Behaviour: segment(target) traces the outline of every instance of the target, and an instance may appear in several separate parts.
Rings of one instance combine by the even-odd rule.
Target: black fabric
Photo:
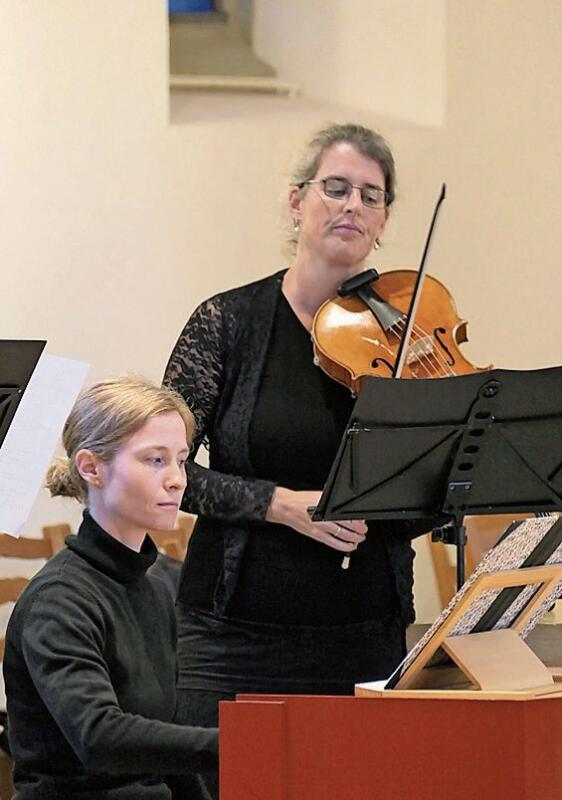
[[[1,729],[0,734],[0,747],[6,755],[11,756],[8,733],[8,719],[6,711],[0,710],[0,725]]]
[[[147,575],[159,578],[167,587],[170,593],[172,600],[175,601],[179,585],[182,567],[181,561],[166,554],[159,552],[156,560],[147,571]]]
[[[240,625],[255,623],[256,610],[251,611],[251,594],[244,589],[255,539],[264,538],[269,529],[264,520],[276,482],[257,475],[255,448],[250,446],[256,404],[267,369],[267,359],[281,293],[282,272],[255,283],[214,296],[195,311],[182,333],[168,363],[165,380],[190,400],[199,428],[188,468],[188,487],[184,498],[185,508],[199,515],[183,571],[178,598],[180,689],[202,688],[220,691],[239,691],[235,674],[221,676],[211,662],[201,668],[208,673],[205,687],[200,685],[203,678],[189,651],[192,637],[200,637],[201,628],[194,623],[193,613],[202,612],[221,633],[224,654],[232,655]],[[407,623],[413,620],[411,536],[425,529],[404,523],[386,522],[353,554],[349,576],[361,569],[374,575],[381,566],[392,591],[382,591],[393,607],[393,596],[397,599],[396,615],[401,636]],[[353,652],[378,651],[380,672],[371,678],[387,676],[396,662],[396,645],[386,646],[386,632],[375,635],[357,634]],[[341,575],[341,556],[287,528],[283,533],[297,541],[299,547],[313,547],[319,558],[313,560],[331,559],[334,574]],[[377,620],[378,608],[362,608],[357,616],[358,602],[346,626]],[[210,446],[209,469],[192,463],[198,446],[206,438]],[[353,581],[349,581],[346,601],[337,602],[338,611],[355,602]],[[251,667],[255,653],[251,646],[238,654],[246,658],[245,672],[254,675]],[[275,603],[280,618],[291,588],[288,583]],[[317,574],[297,565],[298,579],[314,583]],[[329,667],[335,681],[344,656],[342,652]],[[288,658],[283,669],[288,678],[296,665]],[[317,672],[321,657],[321,647],[316,662],[309,662],[310,671]],[[241,620],[241,599],[245,596],[249,604]],[[337,626],[326,625],[326,637],[332,637]],[[214,638],[206,633],[211,659]],[[272,675],[261,673],[258,684]],[[394,617],[381,614],[392,626]],[[237,659],[224,658],[227,666]],[[325,402],[321,396],[316,398],[317,405]],[[284,575],[292,578],[289,568]],[[277,415],[282,425],[282,411]]]
[[[326,375],[323,371],[313,365],[313,350],[310,334],[300,322],[282,293],[274,317],[272,331],[250,426],[250,456],[256,477],[296,490],[317,490],[323,487],[344,429],[354,405],[354,401],[349,390]]]
[[[187,724],[197,724],[206,727],[219,727],[219,701],[231,701],[235,699],[235,694],[231,692],[203,691],[192,690],[177,690],[177,716]],[[211,798],[219,798],[219,777],[217,772],[207,772],[200,776]],[[189,720],[197,720],[193,723]]]
[[[179,623],[179,638],[184,656],[181,663],[180,688],[208,691],[296,694],[352,694],[354,683],[385,678],[406,655],[404,627],[397,617],[384,617],[348,625],[275,625],[223,618],[201,611],[183,611]]]
[[[237,587],[247,545],[251,535],[251,522],[264,520],[275,486],[274,482],[256,478],[250,454],[250,426],[264,368],[284,271],[258,281],[217,295],[203,302],[194,312],[180,335],[166,368],[164,382],[176,388],[190,404],[197,423],[197,430],[188,465],[188,487],[183,499],[183,508],[199,515],[191,540],[179,590],[179,613],[194,608],[228,616],[229,606]],[[384,524],[383,535],[400,604],[400,616],[405,625],[414,620],[412,585],[413,581],[411,537],[426,531],[429,527],[406,522]],[[209,469],[194,463],[193,459],[204,440],[208,442],[210,450]],[[182,657],[180,640],[180,669]]]
[[[228,613],[237,619],[293,625],[348,625],[367,620],[389,618],[399,615],[398,600],[388,556],[378,527],[372,524],[367,539],[352,556],[350,569],[342,570],[342,554],[285,526],[253,522],[237,585]],[[250,428],[250,454],[257,477],[273,480],[277,475],[277,484],[296,490],[319,490],[324,485],[353,405],[351,393],[312,364],[313,354],[310,337],[282,294],[278,304],[262,377]]]
[[[18,600],[8,626],[4,664],[10,742],[15,764],[14,777],[18,800],[69,798],[104,800],[162,800],[173,797],[162,777],[217,767],[218,732],[173,724],[176,698],[175,620],[169,591],[159,579],[146,576],[146,570],[156,560],[156,549],[148,536],[138,554],[105,533],[87,513],[77,536],[67,538],[67,547],[48,562],[32,580]]]

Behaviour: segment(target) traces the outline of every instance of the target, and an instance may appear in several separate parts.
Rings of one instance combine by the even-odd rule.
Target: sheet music
[[[487,552],[474,571],[428,630],[409,652],[390,678],[385,688],[392,690],[449,618],[480,576],[491,573],[499,573],[515,569],[521,569],[526,561],[545,538],[554,531],[559,519],[557,513],[546,517],[532,518],[519,521],[509,526],[504,534],[492,548]],[[480,592],[467,611],[461,615],[447,635],[454,636],[472,633],[503,589],[488,589]],[[529,599],[540,588],[538,583],[527,586],[512,600],[504,613],[489,625],[488,630],[508,629],[517,618]],[[542,600],[524,626],[518,633],[523,640],[562,593],[562,581]],[[562,544],[555,538],[553,552],[544,557],[544,564],[562,564]],[[429,666],[447,662],[448,658],[441,649],[425,664]]]
[[[19,536],[28,517],[36,497],[44,482],[46,471],[55,451],[65,421],[85,380],[89,367],[86,363],[43,353],[34,371],[0,450],[0,531]]]

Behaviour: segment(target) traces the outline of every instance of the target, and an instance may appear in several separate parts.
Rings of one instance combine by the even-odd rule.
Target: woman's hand
[[[266,517],[266,521],[285,525],[336,550],[346,553],[354,551],[366,538],[367,526],[363,520],[351,520],[335,522],[313,522],[306,509],[317,504],[321,496],[321,492],[313,491],[295,491],[282,487],[276,487]]]

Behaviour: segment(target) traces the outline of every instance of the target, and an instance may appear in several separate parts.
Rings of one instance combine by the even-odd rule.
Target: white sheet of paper
[[[365,689],[372,691],[381,691],[385,690],[385,686],[388,680],[389,679],[381,680],[361,683],[355,685],[356,688]]]
[[[85,380],[89,367],[86,363],[43,353],[31,377],[0,450],[0,531],[19,536],[28,517],[37,495],[44,482],[46,471],[55,451],[66,419]]]

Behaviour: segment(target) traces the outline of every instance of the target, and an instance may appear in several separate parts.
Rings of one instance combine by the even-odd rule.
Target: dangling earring
[[[375,251],[380,249],[382,245],[382,244],[378,237],[376,237],[374,242],[373,249]]]

